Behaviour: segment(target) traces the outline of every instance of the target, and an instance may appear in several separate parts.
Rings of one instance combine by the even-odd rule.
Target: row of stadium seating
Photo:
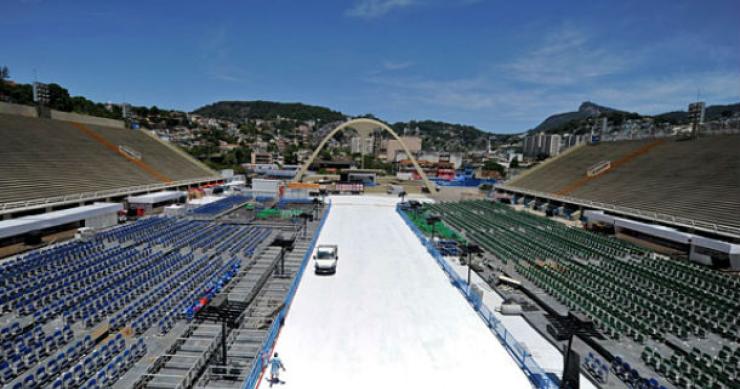
[[[526,171],[520,177],[516,177],[508,183],[510,185],[543,192],[556,192],[565,187],[575,179],[585,176],[588,169],[595,164],[604,161],[614,161],[631,152],[648,144],[651,140],[639,140],[637,141],[612,142],[591,146],[584,146],[563,155],[554,160],[547,161],[540,167],[534,169],[530,172]],[[551,167],[557,164],[556,168]]]
[[[29,200],[143,185],[162,183],[163,178],[171,181],[217,177],[215,173],[201,164],[192,161],[138,130],[131,130],[89,126],[90,130],[107,139],[110,144],[128,146],[142,154],[141,162],[147,165],[151,171],[147,171],[89,136],[73,124],[61,121],[0,114],[0,153],[3,157],[3,162],[0,166],[0,203]],[[157,172],[158,176],[152,175],[152,171]]]
[[[667,138],[651,149],[632,158],[627,158],[652,144],[655,140],[608,142],[593,146],[581,147],[508,182],[506,186],[555,194],[561,194],[578,198],[728,226],[740,228],[740,220],[736,217],[740,212],[740,187],[737,173],[740,169],[740,136],[736,135],[707,136],[690,141],[678,142]],[[594,164],[604,160],[617,161],[621,159],[625,162],[598,176],[587,180],[585,171]]]
[[[2,302],[4,326],[0,330],[3,358],[7,363],[0,364],[0,374],[4,383],[25,383],[34,387],[53,382],[53,387],[109,387],[133,360],[126,355],[115,356],[125,351],[120,346],[92,370],[83,359],[94,356],[90,329],[102,323],[110,332],[129,326],[137,336],[143,334],[151,327],[159,323],[159,332],[166,332],[176,320],[188,318],[183,313],[204,295],[211,295],[221,289],[236,273],[242,259],[251,256],[259,244],[272,233],[269,228],[219,224],[167,217],[155,217],[101,233],[89,242],[72,242],[24,254],[0,264],[0,298]],[[66,323],[63,328],[54,329],[53,324],[61,322]]]
[[[123,145],[136,151],[142,155],[141,161],[154,168],[163,175],[175,181],[190,178],[206,177],[215,174],[202,164],[194,162],[190,159],[179,154],[161,142],[148,135],[143,133],[143,130],[124,130],[115,128],[89,125],[88,127],[98,133],[109,142],[115,145]]]
[[[670,334],[688,341],[712,337],[731,344],[740,343],[738,326],[740,319],[740,279],[690,263],[674,260],[655,259],[644,250],[622,241],[570,227],[548,219],[527,213],[515,211],[507,206],[487,201],[467,201],[463,202],[426,205],[424,210],[440,214],[444,221],[484,248],[505,264],[511,265],[521,275],[573,310],[581,311],[591,317],[602,332],[617,340],[626,335],[639,344],[662,344]],[[713,380],[727,387],[739,383],[736,370],[712,374]]]
[[[724,344],[715,357],[694,347],[689,354],[672,353],[669,357],[664,356],[661,352],[646,345],[641,355],[643,361],[670,381],[680,387],[687,387],[689,383],[694,383],[698,387],[718,387],[722,385],[726,385],[731,388],[739,387],[737,380],[730,380],[731,376],[737,378],[738,374],[740,355],[740,346],[733,349]]]
[[[211,203],[206,204],[192,210],[193,213],[199,215],[206,215],[215,216],[224,212],[232,208],[245,203],[251,199],[251,196],[239,195],[231,195],[233,196],[228,196]]]
[[[93,348],[91,344],[79,349],[70,349],[66,355],[63,351],[43,365],[38,367],[33,373],[26,375],[22,382],[16,382],[11,388],[16,389],[27,389],[43,387],[50,383],[49,387],[55,389],[78,388],[92,389],[107,388],[117,381],[119,377],[137,361],[146,354],[146,346],[142,338],[126,347],[124,338],[118,334],[115,338],[90,353],[82,360],[77,362],[78,354],[86,352]],[[2,374],[0,380],[1,382],[6,376]]]

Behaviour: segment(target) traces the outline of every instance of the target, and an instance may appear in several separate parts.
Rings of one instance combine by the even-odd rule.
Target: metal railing
[[[164,183],[152,184],[119,188],[92,192],[86,192],[74,194],[22,201],[4,203],[0,203],[0,213],[7,213],[13,211],[17,211],[66,204],[66,203],[79,202],[123,195],[140,192],[144,192],[194,184],[198,183],[222,180],[223,178],[217,176],[175,181]]]
[[[142,154],[134,149],[124,145],[119,145],[119,151],[126,154],[131,157],[137,160],[141,160],[142,158]]]
[[[306,268],[321,231],[331,209],[331,203],[329,203],[315,232],[300,265],[298,272],[293,280],[284,300],[283,307],[273,321],[268,332],[267,338],[263,343],[257,356],[252,366],[250,373],[245,380],[242,389],[254,389],[257,385],[268,362],[271,354],[278,334],[281,328],[281,324],[288,312],[291,304],[301,280],[303,274]]]
[[[601,142],[616,142],[634,140],[654,139],[663,138],[680,137],[680,133],[658,131],[654,133],[638,133],[630,134],[602,135],[600,141]],[[699,130],[700,136],[708,136],[729,135],[740,134],[740,129],[736,128],[727,128],[715,129],[704,127]]]
[[[450,279],[452,284],[462,293],[481,318],[502,343],[518,365],[537,389],[555,389],[560,387],[536,362],[526,348],[513,337],[504,326],[482,302],[482,297],[462,278],[456,272],[442,256],[437,249],[416,226],[401,209],[397,207],[397,211],[409,227],[424,245]]]
[[[643,218],[655,221],[667,223],[728,236],[735,238],[740,238],[740,228],[686,218],[655,212],[647,211],[611,204],[594,201],[532,190],[504,185],[495,185],[496,189],[504,190],[532,196],[599,209],[615,212],[630,216]]]

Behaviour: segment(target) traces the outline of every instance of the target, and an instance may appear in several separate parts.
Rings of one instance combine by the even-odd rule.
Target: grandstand
[[[607,210],[679,226],[740,237],[740,139],[739,135],[718,135],[703,137],[689,141],[677,141],[672,138],[611,142],[583,146],[545,163],[498,187],[499,190],[580,206]],[[588,175],[588,169],[608,161],[610,167],[592,176]]]
[[[18,212],[36,208],[44,208],[69,203],[77,203],[117,197],[170,187],[179,187],[217,181],[219,177],[216,173],[178,150],[141,130],[130,130],[82,123],[0,114],[0,154],[4,162],[0,165],[0,213]]]
[[[667,259],[626,242],[571,227],[544,217],[517,211],[506,205],[485,201],[467,201],[458,203],[430,204],[415,212],[418,219],[432,213],[440,215],[444,223],[461,233],[468,239],[480,245],[488,253],[484,268],[479,270],[493,283],[497,275],[504,275],[521,283],[526,296],[549,313],[543,320],[537,312],[523,314],[532,322],[540,324],[543,333],[550,333],[556,343],[557,337],[548,326],[564,321],[569,311],[582,313],[592,320],[597,332],[584,336],[589,346],[580,350],[585,358],[584,367],[600,385],[608,386],[607,377],[614,375],[628,387],[656,387],[660,384],[684,388],[740,388],[740,330],[740,279],[684,260]],[[504,291],[505,297],[516,294]]]
[[[303,225],[287,221],[269,226],[252,225],[249,220],[235,219],[224,221],[211,220],[249,199],[243,196],[234,196],[196,209],[198,216],[212,216],[208,220],[180,217],[150,217],[99,232],[87,241],[75,240],[22,254],[0,261],[0,384],[12,388],[50,387],[55,388],[190,388],[198,382],[238,387],[254,369],[262,345],[290,287],[294,288],[311,246],[309,239],[296,242],[277,276],[275,272],[281,257],[281,248],[272,246],[276,237],[284,232],[296,233]],[[235,328],[223,329],[219,323],[200,316],[200,311],[218,296],[222,296],[243,310]],[[222,334],[227,341],[228,366],[220,361]],[[318,220],[308,224],[310,237],[318,227]]]

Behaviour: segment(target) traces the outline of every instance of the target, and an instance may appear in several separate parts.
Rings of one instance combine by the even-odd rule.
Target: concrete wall
[[[72,122],[77,122],[92,125],[112,127],[121,128],[125,128],[125,124],[123,121],[98,117],[91,116],[74,113],[63,112],[61,111],[51,110],[51,118],[57,120]]]
[[[35,106],[31,106],[23,105],[0,102],[0,114],[6,114],[15,115],[29,117],[38,117],[38,113]]]

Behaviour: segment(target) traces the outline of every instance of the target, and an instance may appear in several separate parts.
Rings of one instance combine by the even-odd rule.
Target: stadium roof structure
[[[187,193],[183,191],[164,191],[147,194],[134,196],[130,196],[126,199],[129,203],[148,204],[153,204],[171,200],[176,200],[187,196]]]
[[[118,203],[95,203],[95,204],[55,211],[38,215],[27,216],[15,219],[0,221],[0,239],[23,234],[33,231],[46,229],[104,215],[115,214],[123,209],[122,205]]]

